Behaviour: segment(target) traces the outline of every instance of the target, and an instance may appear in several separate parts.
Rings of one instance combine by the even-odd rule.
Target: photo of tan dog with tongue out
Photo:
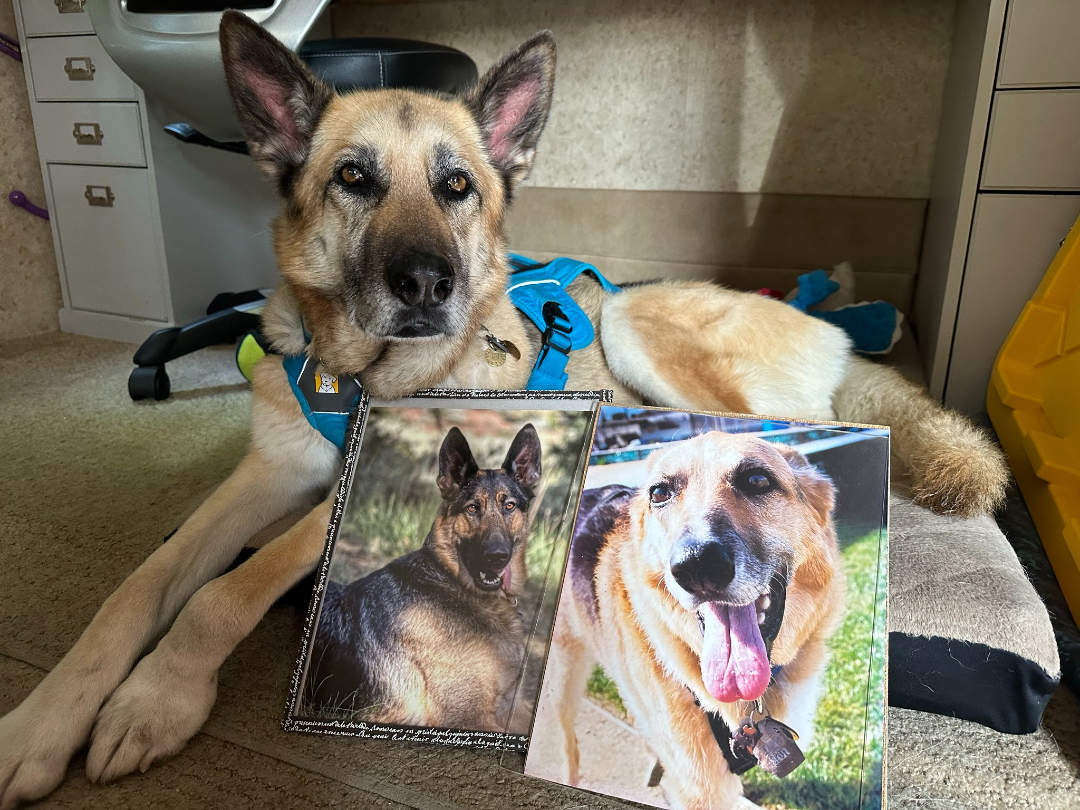
[[[801,751],[811,746],[822,676],[829,658],[828,641],[845,615],[845,578],[833,515],[837,486],[795,446],[826,455],[872,434],[825,435],[802,426],[770,432],[737,425],[748,432],[690,431],[649,444],[647,436],[619,449],[598,452],[596,443],[578,514],[526,770],[531,775],[662,806],[700,810],[757,807],[745,799],[729,736],[748,717],[767,715],[796,730]],[[633,733],[657,764],[647,787],[645,774],[628,774],[610,719],[592,721],[603,713],[592,693],[596,663],[613,685]],[[869,498],[883,498],[884,486],[872,493],[873,468],[860,469]],[[888,467],[883,460],[879,477],[883,481]],[[751,421],[705,417],[730,423]]]

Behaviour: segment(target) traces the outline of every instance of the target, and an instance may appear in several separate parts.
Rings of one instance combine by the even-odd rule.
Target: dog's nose
[[[679,542],[672,551],[669,561],[670,572],[678,585],[693,596],[704,601],[712,601],[724,598],[727,588],[735,577],[735,558],[730,544],[713,539],[702,541],[690,537]]]
[[[454,272],[449,262],[442,256],[427,251],[407,250],[391,261],[387,268],[387,280],[391,291],[397,298],[410,306],[422,309],[437,307],[443,304],[452,293],[454,282]]]
[[[511,556],[511,550],[508,545],[498,544],[500,545],[486,547],[483,551],[481,566],[484,571],[497,571],[501,570],[509,563]]]

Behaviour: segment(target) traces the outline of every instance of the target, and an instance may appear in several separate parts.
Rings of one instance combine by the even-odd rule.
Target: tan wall
[[[543,187],[739,192],[927,198],[955,6],[951,0],[569,0],[453,0],[449,2],[375,6],[341,4],[332,9],[335,36],[396,36],[441,42],[465,50],[483,70],[491,61],[542,27],[554,30],[560,48],[555,103],[531,185]]]
[[[20,189],[37,205],[44,206],[44,193],[22,64],[0,53],[0,340],[29,336],[59,329],[57,312],[62,302],[53,244],[48,223],[9,203],[6,196],[13,189]],[[15,37],[15,18],[10,0],[0,0],[0,31]]]

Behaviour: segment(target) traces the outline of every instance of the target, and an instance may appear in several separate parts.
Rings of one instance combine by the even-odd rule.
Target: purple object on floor
[[[47,220],[50,218],[47,210],[31,203],[27,199],[25,194],[19,190],[14,190],[9,193],[8,198],[11,203],[24,209],[37,216]]]
[[[17,61],[22,62],[22,56],[20,47],[17,40],[0,32],[0,51],[12,57]]]

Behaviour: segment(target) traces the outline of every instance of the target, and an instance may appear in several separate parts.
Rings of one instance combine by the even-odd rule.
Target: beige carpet
[[[0,450],[4,466],[0,490],[0,714],[13,707],[63,654],[110,591],[173,529],[195,499],[226,475],[242,454],[246,439],[248,393],[235,371],[230,350],[213,350],[170,364],[174,395],[165,403],[132,403],[125,392],[133,346],[58,335],[0,345]],[[61,788],[40,806],[71,808],[321,807],[450,808],[609,808],[627,805],[571,790],[548,786],[499,768],[493,754],[284,733],[278,728],[300,632],[300,614],[289,608],[275,608],[223,667],[217,705],[207,726],[176,759],[104,789],[88,785],[77,760]],[[894,709],[889,714],[888,788],[891,808],[956,808],[1080,808],[1080,705],[1064,688],[1052,700],[1042,730],[1026,737],[1006,736],[960,721]]]

